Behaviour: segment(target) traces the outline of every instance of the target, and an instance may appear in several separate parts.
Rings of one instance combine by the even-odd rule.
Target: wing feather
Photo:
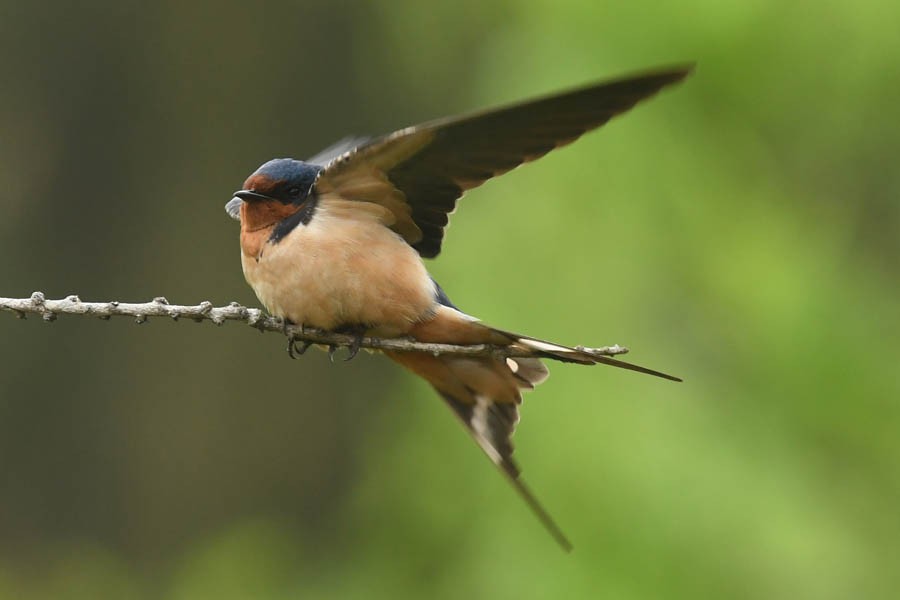
[[[431,258],[439,254],[448,216],[455,208],[457,199],[467,190],[477,187],[489,179],[542,156],[554,149],[572,142],[586,132],[598,127],[669,85],[678,82],[690,72],[690,67],[676,67],[655,72],[636,75],[514,105],[464,116],[441,119],[412,127],[363,143],[331,161],[315,183],[318,190],[343,194],[345,184],[369,177],[380,177],[379,170],[401,195],[409,209],[397,214],[396,230],[424,257]],[[363,197],[364,201],[381,202],[381,198]],[[394,212],[397,206],[388,206]]]

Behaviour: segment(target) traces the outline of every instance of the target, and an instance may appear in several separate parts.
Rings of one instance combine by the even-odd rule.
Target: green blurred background
[[[629,345],[635,362],[683,375],[679,385],[612,369],[554,365],[552,380],[527,398],[515,443],[526,478],[574,541],[575,553],[563,554],[425,384],[376,356],[331,365],[322,352],[289,361],[282,338],[236,325],[61,319],[52,325],[0,314],[0,598],[657,598],[896,598],[900,549],[900,352],[900,44],[897,2],[569,2],[558,0],[352,3],[283,1],[254,2],[3,2],[0,6],[0,294],[139,301],[165,294],[171,302],[257,303],[241,276],[236,225],[221,209],[249,172],[273,156],[307,157],[345,134],[381,133],[426,119],[511,101],[657,65],[696,60],[694,76],[593,135],[466,196],[433,272],[461,307],[498,326],[570,343]]]

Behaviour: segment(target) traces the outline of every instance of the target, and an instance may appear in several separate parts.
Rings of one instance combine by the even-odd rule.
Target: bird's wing
[[[363,143],[328,162],[316,183],[317,192],[333,193],[345,199],[380,203],[395,214],[394,229],[425,258],[436,257],[440,252],[444,229],[459,197],[487,180],[571,142],[667,86],[683,79],[690,71],[691,67],[677,67],[632,76],[510,106],[464,116],[446,118],[411,127]]]
[[[342,155],[368,142],[372,138],[363,136],[348,136],[336,142],[305,161],[306,162],[315,165],[325,165]]]

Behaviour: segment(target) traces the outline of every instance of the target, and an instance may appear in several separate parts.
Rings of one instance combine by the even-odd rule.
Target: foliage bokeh
[[[420,2],[23,3],[0,2],[0,72],[1,296],[79,294],[86,299],[256,302],[240,275],[236,227],[221,208],[249,171],[271,156],[308,156],[344,134],[384,132],[426,119],[510,101],[654,65],[696,60],[694,77],[577,143],[467,195],[453,221],[443,256],[429,267],[461,307],[496,325],[570,343],[623,343],[633,348],[633,360],[685,376],[681,386],[610,369],[555,365],[549,382],[527,398],[515,443],[525,476],[571,536],[577,550],[564,556],[426,386],[375,356],[331,366],[321,352],[290,362],[280,339],[238,327],[61,319],[53,324],[0,318],[0,598],[165,598],[416,597],[807,598],[888,597],[900,584],[895,562],[900,548],[900,381],[894,369],[900,346],[900,125],[894,115],[900,90],[899,4],[889,3],[472,1]]]

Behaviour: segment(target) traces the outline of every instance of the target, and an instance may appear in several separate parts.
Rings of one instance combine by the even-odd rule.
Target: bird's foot
[[[303,355],[312,344],[310,341],[299,339],[288,330],[294,324],[290,321],[284,318],[282,329],[284,334],[288,337],[287,352],[292,359],[296,359],[299,356]],[[303,331],[303,325],[299,326],[301,334]]]
[[[356,357],[361,347],[362,341],[368,328],[366,325],[351,325],[343,326],[335,330],[336,333],[341,333],[353,336],[353,340],[348,347],[348,356],[343,360],[346,362],[351,360]],[[329,346],[329,356],[333,363],[336,346]]]
[[[346,362],[351,360],[356,357],[361,347],[362,342],[364,335],[363,333],[354,334],[354,338],[352,343],[348,348],[348,356],[343,360]]]

